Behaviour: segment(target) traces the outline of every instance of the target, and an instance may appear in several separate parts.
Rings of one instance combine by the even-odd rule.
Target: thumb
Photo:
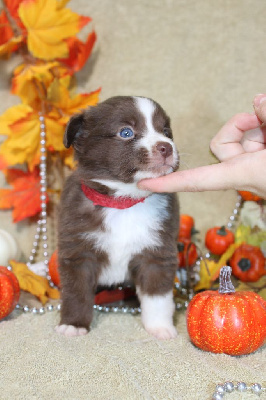
[[[266,94],[262,94],[255,96],[255,97],[253,101],[254,109],[257,116],[260,120],[262,122],[266,122]]]

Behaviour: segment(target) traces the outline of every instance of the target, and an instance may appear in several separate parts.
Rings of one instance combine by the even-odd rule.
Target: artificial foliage
[[[97,105],[100,89],[95,90],[89,93],[76,93],[75,74],[84,66],[90,55],[96,40],[96,34],[94,30],[90,31],[84,41],[80,40],[76,35],[91,21],[90,17],[80,15],[65,7],[69,0],[1,0],[2,8],[0,15],[0,52],[1,62],[8,62],[10,57],[15,58],[17,65],[14,70],[11,79],[11,93],[19,97],[21,102],[6,110],[0,117],[0,134],[5,135],[5,139],[0,148],[0,168],[5,175],[7,183],[14,187],[0,189],[0,209],[13,209],[13,221],[17,222],[40,212],[40,199],[38,195],[39,184],[40,140],[40,115],[45,117],[48,181],[48,192],[52,192],[54,181],[64,181],[62,174],[65,166],[73,169],[74,165],[72,149],[66,150],[63,144],[63,137],[66,125],[71,115],[89,106]]]
[[[48,280],[44,277],[38,275],[33,272],[28,268],[26,264],[18,262],[14,261],[9,261],[12,268],[12,272],[16,275],[21,289],[32,294],[38,298],[40,302],[44,305],[48,302],[49,298],[54,299],[60,299],[60,292],[55,288],[50,287]]]

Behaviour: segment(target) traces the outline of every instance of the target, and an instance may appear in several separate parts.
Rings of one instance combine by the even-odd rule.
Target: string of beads
[[[232,382],[224,382],[226,383],[216,385],[215,391],[212,397],[212,400],[222,400],[226,395],[231,393],[235,391],[235,390],[239,392],[248,392],[248,391],[259,396],[264,392],[262,391],[266,391],[266,387],[262,387],[259,383],[254,383],[250,386],[249,386],[244,382],[238,382],[235,384]]]

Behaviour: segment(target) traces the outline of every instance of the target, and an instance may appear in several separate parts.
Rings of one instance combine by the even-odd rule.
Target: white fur
[[[142,322],[147,332],[159,339],[169,339],[174,338],[178,335],[176,329],[173,324],[174,303],[173,298],[173,292],[171,291],[163,295],[150,296],[142,293],[138,287],[137,289],[137,293],[141,303],[141,312]]]
[[[99,279],[99,283],[103,285],[119,284],[128,278],[128,263],[134,255],[141,253],[144,249],[153,248],[160,245],[160,238],[158,232],[163,222],[168,215],[167,207],[168,199],[157,194],[153,194],[147,198],[144,202],[127,209],[121,210],[110,208],[103,209],[104,216],[103,223],[105,230],[100,230],[86,234],[85,237],[88,240],[93,240],[96,249],[107,252],[109,259],[109,265],[104,268]]]
[[[85,328],[78,328],[72,325],[69,325],[63,324],[55,327],[55,331],[58,333],[68,337],[81,336],[86,335],[88,332],[89,331]]]
[[[92,181],[94,181],[108,187],[109,188],[116,191],[113,197],[128,196],[139,199],[137,198],[147,197],[151,192],[144,190],[142,190],[138,188],[136,183],[135,182],[131,183],[125,183],[123,182],[104,179],[92,179]]]
[[[157,142],[166,142],[172,145],[173,151],[173,160],[174,164],[177,162],[178,158],[177,152],[172,140],[164,136],[162,132],[157,132],[154,128],[152,120],[155,109],[155,105],[150,99],[138,97],[135,97],[135,101],[138,109],[142,113],[145,118],[146,125],[146,129],[145,133],[142,138],[138,141],[137,146],[141,148],[142,147],[146,148],[148,152],[152,155],[152,150],[154,146]],[[173,169],[168,171],[168,173],[173,171]]]

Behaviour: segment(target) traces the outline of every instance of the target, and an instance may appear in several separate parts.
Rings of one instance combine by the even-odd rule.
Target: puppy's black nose
[[[173,151],[172,145],[166,142],[158,142],[156,145],[156,150],[161,153],[162,156],[166,158],[171,155],[172,155]]]

